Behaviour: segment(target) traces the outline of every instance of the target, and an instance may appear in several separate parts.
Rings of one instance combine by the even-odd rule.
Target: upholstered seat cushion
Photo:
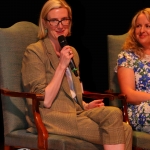
[[[133,132],[133,145],[141,148],[145,149],[149,148],[150,150],[150,134],[142,132],[134,131]]]
[[[48,149],[51,150],[103,150],[103,146],[97,145],[95,145],[86,141],[81,140],[74,138],[72,138],[65,136],[50,134],[48,140]],[[14,131],[8,134],[5,139],[5,144],[7,145],[17,146],[26,147],[34,149],[37,149],[37,135],[32,133],[28,133],[24,130],[16,130],[18,131]]]

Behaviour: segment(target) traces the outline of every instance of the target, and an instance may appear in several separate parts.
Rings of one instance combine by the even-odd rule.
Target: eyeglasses
[[[69,18],[65,18],[61,20],[60,21],[56,19],[50,19],[52,20],[44,19],[50,23],[50,25],[55,27],[59,25],[60,22],[63,26],[66,26],[70,24],[70,20],[72,19]]]

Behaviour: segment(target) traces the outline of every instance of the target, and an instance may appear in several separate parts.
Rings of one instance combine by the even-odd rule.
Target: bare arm
[[[67,67],[68,67],[70,60],[73,56],[73,54],[69,55],[69,52],[72,51],[70,47],[71,46],[66,46],[61,50],[60,55],[60,60],[59,64],[51,81],[45,89],[45,94],[44,105],[46,108],[50,108],[52,103],[56,96],[60,88],[61,83],[65,73]]]
[[[118,73],[118,79],[121,91],[123,93],[127,95],[127,100],[129,103],[138,104],[143,101],[145,101],[150,100],[150,94],[144,92],[136,91],[135,88],[135,78],[133,70],[129,68],[123,67],[119,67],[117,73],[118,71],[117,75]]]

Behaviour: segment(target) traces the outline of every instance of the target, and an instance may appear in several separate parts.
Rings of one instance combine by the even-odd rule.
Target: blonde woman
[[[105,107],[102,99],[92,101],[88,104],[82,100],[82,89],[80,83],[79,76],[75,76],[73,72],[70,69],[69,64],[72,57],[78,69],[79,63],[79,57],[77,51],[72,46],[66,45],[62,49],[58,41],[58,37],[62,35],[65,37],[71,35],[72,15],[70,6],[63,0],[48,0],[44,5],[41,12],[39,22],[39,41],[28,46],[23,58],[22,67],[22,78],[24,89],[28,92],[41,93],[45,95],[44,103],[41,104],[40,111],[43,121],[49,133],[63,135],[80,139],[85,140],[94,144],[103,145],[105,150],[113,150],[111,149],[120,150],[131,150],[132,144],[132,130],[130,126],[122,122],[122,112],[118,108],[110,107]],[[32,120],[29,123],[30,128],[27,130],[30,132],[34,132],[34,126]]]
[[[128,113],[130,122],[134,130],[142,131],[145,132],[150,133],[150,8],[146,8],[144,9],[139,11],[134,17],[132,21],[131,27],[128,32],[128,36],[123,46],[123,49],[118,56],[116,71],[118,75],[119,84],[120,84],[121,91],[127,95],[128,107]]]

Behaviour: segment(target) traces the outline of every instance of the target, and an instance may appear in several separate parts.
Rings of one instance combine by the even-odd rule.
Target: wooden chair
[[[28,148],[34,150],[38,150],[36,149],[43,150],[103,150],[103,146],[94,144],[78,139],[65,136],[50,134],[49,135],[41,119],[39,111],[39,101],[43,101],[43,95],[39,94],[31,93],[24,93],[21,82],[21,67],[23,55],[26,48],[29,44],[37,41],[38,26],[30,22],[22,21],[15,24],[8,28],[0,28],[0,87],[2,107],[3,113],[4,135],[4,144],[5,150],[13,150],[17,148]],[[34,118],[35,123],[37,130],[38,134],[33,134],[26,131],[28,126],[25,115],[26,111],[26,102],[25,98],[31,98],[32,102],[32,107]],[[99,98],[106,98],[113,99],[114,97],[113,95],[107,94],[92,93],[90,92],[86,91],[83,93],[83,97],[92,98],[94,99]]]
[[[127,35],[127,32],[126,34],[120,35],[109,35],[107,36],[108,54],[108,65],[109,83],[109,89],[111,89],[106,92],[112,94],[116,95],[121,93],[120,92],[120,91],[118,82],[116,73],[114,73],[114,68],[116,64],[118,53],[119,53]],[[133,150],[150,150],[150,134],[145,133],[143,132],[133,131]],[[120,100],[116,98],[114,101],[108,101],[110,102],[109,105],[117,106],[118,107],[122,107],[122,104]]]

